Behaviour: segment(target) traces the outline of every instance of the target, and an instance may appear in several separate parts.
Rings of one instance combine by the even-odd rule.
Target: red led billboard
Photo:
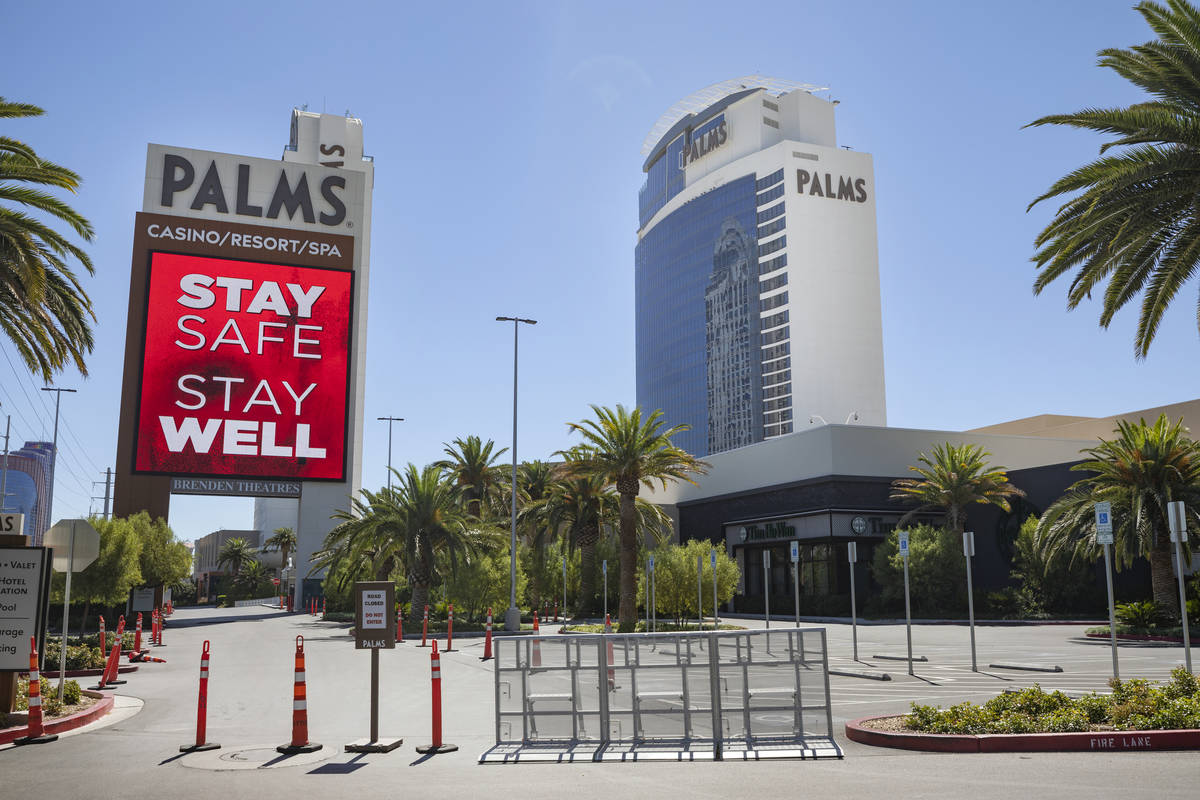
[[[180,475],[250,476],[310,480],[344,479],[352,289],[352,273],[345,271],[152,252],[151,257],[134,471]]]

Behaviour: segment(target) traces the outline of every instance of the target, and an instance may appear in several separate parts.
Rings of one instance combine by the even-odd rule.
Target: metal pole
[[[536,324],[536,320],[511,317],[496,317],[496,321],[512,321],[514,326],[513,415],[512,462],[511,485],[510,489],[511,499],[510,572],[510,606],[505,613],[505,629],[509,631],[520,631],[520,612],[516,604],[516,554],[517,548],[516,539],[517,517],[517,475],[518,459],[517,455],[518,365],[518,331],[520,323]]]
[[[651,598],[651,611],[652,629],[655,633],[657,620],[656,611],[656,572],[652,565],[651,572],[651,580],[650,584]]]
[[[852,631],[853,660],[858,662],[857,636],[856,607],[855,570],[857,560],[856,555],[856,542],[849,542],[848,547],[850,585],[851,593]]]
[[[710,555],[710,565],[712,568],[712,577],[714,616],[713,631],[719,630],[719,620],[717,582],[717,572],[716,565],[717,563],[716,550],[711,548]]]
[[[3,458],[3,465],[0,469],[0,512],[6,510],[7,502],[6,483],[7,477],[10,429],[11,423],[11,415],[6,415],[6,423],[5,438]]]
[[[607,558],[602,561],[603,582],[604,586],[603,609],[606,620],[608,615],[607,606],[608,595],[607,588],[608,583],[607,578]]]
[[[567,612],[567,560],[564,554],[562,561],[562,577],[563,617],[565,623]]]
[[[911,615],[910,606],[908,557],[906,554],[903,558],[905,600],[906,628],[908,669],[908,675],[914,675],[913,666],[911,626]]]
[[[56,476],[57,446],[57,437],[61,396],[62,392],[76,393],[74,389],[43,387],[42,391],[51,391],[56,393],[55,418],[52,448],[50,491],[47,506],[46,520],[48,525],[53,525],[53,512],[54,488]],[[32,540],[36,542],[39,534],[35,529]]]
[[[110,506],[112,479],[112,468],[106,468],[106,485],[104,501],[104,519],[110,519]]]
[[[1185,666],[1188,673],[1192,673],[1192,664],[1185,587],[1183,571],[1184,567],[1182,556],[1181,536],[1176,537],[1175,546],[1177,565],[1177,572],[1180,600],[1180,605],[1185,661]]]
[[[388,477],[387,487],[390,492],[392,488],[392,423],[396,421],[404,421],[404,418],[400,418],[389,416],[385,417],[377,417],[378,421],[388,421],[388,436],[387,479]]]
[[[793,574],[795,605],[795,625],[798,629],[800,625],[800,607],[799,600],[800,596],[799,589],[799,571],[798,567],[799,563],[798,559],[793,562]]]
[[[1106,543],[1103,547],[1107,589],[1111,647],[1113,670],[1113,677],[1119,679],[1119,671],[1115,616],[1113,585],[1110,550],[1111,545]]]
[[[68,549],[68,559],[65,583],[62,637],[60,659],[60,671],[58,685],[58,692],[59,700],[63,700],[65,679],[65,665],[67,650],[68,615],[70,602],[71,580],[73,569],[73,561],[75,545],[75,530],[76,522],[72,519],[71,526],[70,543]]]
[[[770,553],[769,549],[763,549],[763,578],[766,628],[770,629]]]
[[[976,643],[974,625],[973,592],[972,577],[972,557],[974,549],[973,532],[964,532],[964,554],[966,561],[966,567],[968,599],[972,671],[977,673]]]
[[[703,556],[698,554],[697,561],[697,578],[698,600],[698,631],[703,629],[703,610],[702,605],[703,601],[702,580]]]
[[[379,740],[378,728],[379,694],[379,648],[371,648],[371,697],[370,720],[370,742],[374,743]]]

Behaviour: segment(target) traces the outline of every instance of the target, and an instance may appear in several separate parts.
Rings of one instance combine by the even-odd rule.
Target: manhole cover
[[[218,771],[268,769],[314,765],[336,755],[341,748],[326,747],[314,752],[285,755],[277,752],[274,746],[261,745],[259,746],[247,746],[189,753],[181,758],[178,763],[185,767]]]

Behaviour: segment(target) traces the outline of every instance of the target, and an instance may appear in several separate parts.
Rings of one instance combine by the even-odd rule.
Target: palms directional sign
[[[1111,502],[1097,502],[1095,506],[1096,534],[1096,540],[1098,544],[1113,544],[1113,526],[1111,514]]]

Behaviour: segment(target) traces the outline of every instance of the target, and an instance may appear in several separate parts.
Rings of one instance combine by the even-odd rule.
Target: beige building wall
[[[1106,417],[1091,417],[1044,414],[970,430],[965,433],[1040,437],[1064,439],[1088,439],[1111,438],[1119,419],[1135,423],[1141,419],[1152,422],[1163,413],[1173,422],[1181,419],[1193,436],[1200,435],[1200,399],[1143,409]]]

